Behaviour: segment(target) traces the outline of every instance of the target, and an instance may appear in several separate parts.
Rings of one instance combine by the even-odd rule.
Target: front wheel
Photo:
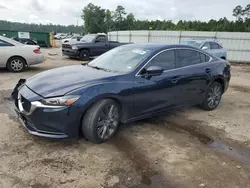
[[[89,51],[85,50],[82,50],[80,53],[79,58],[80,60],[85,61],[89,60],[90,56]]]
[[[219,104],[220,103],[223,92],[223,88],[221,84],[217,82],[214,82],[208,89],[205,95],[205,97],[202,104],[201,103],[201,107],[205,110],[206,110],[210,111],[215,109]]]
[[[83,118],[82,125],[82,130],[85,137],[89,140],[94,143],[98,143],[98,144],[106,141],[110,139],[116,132],[119,124],[120,118],[120,108],[119,104],[115,101],[111,99],[104,99],[97,102],[93,105],[87,111]]]

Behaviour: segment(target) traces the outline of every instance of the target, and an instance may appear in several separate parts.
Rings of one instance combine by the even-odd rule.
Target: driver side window
[[[210,45],[209,42],[205,42],[202,46],[202,48],[205,47],[207,47],[208,51],[210,49]]]
[[[96,39],[97,42],[98,40],[98,43],[105,43],[106,41],[106,37],[104,36],[98,36]]]
[[[150,66],[159,66],[163,68],[165,69],[163,70],[170,70],[176,68],[176,64],[175,51],[173,50],[167,50],[169,51],[165,51],[159,54],[151,60],[147,66],[145,67],[148,68]]]

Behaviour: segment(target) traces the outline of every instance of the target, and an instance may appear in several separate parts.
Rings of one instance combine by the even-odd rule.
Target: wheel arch
[[[221,84],[223,89],[223,93],[225,90],[225,80],[221,77],[216,77],[211,83],[211,84],[215,82],[217,82]]]
[[[91,56],[91,53],[90,48],[83,47],[79,49],[79,53],[84,50],[88,51]]]

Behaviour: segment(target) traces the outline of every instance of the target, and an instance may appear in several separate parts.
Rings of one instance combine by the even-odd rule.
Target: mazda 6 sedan
[[[230,79],[230,66],[229,62],[213,56],[199,49],[190,46],[182,45],[150,44],[131,44],[115,48],[102,55],[96,59],[85,65],[79,65],[67,66],[46,71],[38,74],[26,80],[21,79],[13,91],[12,97],[15,102],[15,109],[21,122],[30,134],[39,136],[55,138],[77,137],[81,133],[89,140],[95,143],[101,143],[108,140],[116,133],[119,123],[125,123],[149,117],[171,109],[198,104],[205,110],[213,110],[219,105],[223,93],[227,90]]]

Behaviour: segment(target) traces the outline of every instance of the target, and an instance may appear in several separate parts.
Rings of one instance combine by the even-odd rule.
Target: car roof
[[[143,43],[141,44],[127,44],[130,45],[132,47],[136,48],[140,48],[147,49],[153,51],[161,50],[165,49],[178,48],[185,48],[194,49],[198,49],[198,48],[187,45],[181,44],[174,44],[158,43]]]

